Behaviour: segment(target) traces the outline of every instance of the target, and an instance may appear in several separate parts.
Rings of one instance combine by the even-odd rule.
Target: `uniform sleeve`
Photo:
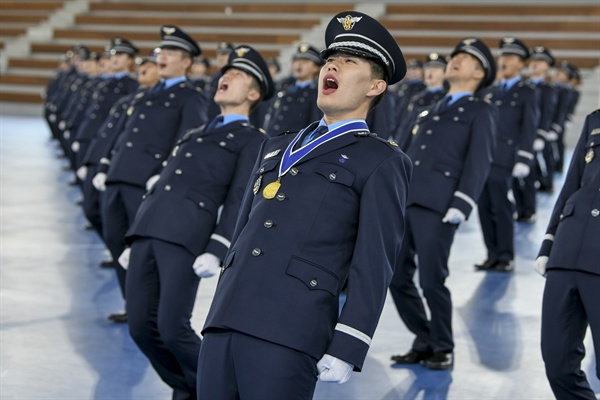
[[[557,92],[553,90],[551,86],[547,85],[542,85],[540,88],[540,118],[539,129],[545,132],[549,131],[551,129],[552,121],[557,104]]]
[[[538,256],[549,256],[553,245],[554,237],[559,225],[564,207],[567,201],[580,187],[581,180],[585,166],[585,161],[586,145],[589,135],[589,126],[591,116],[587,116],[581,135],[574,151],[565,182],[555,204]]]
[[[457,188],[453,195],[450,208],[457,208],[467,217],[469,216],[476,204],[487,179],[490,169],[496,143],[497,129],[499,111],[496,106],[486,103],[484,108],[477,114],[472,123],[470,135],[470,142],[467,151],[461,175],[458,182]]]
[[[226,254],[231,244],[233,233],[244,195],[246,187],[250,185],[248,182],[262,141],[258,138],[246,144],[240,154],[236,164],[236,168],[227,194],[219,222],[216,226],[210,238],[206,251],[224,260]]]
[[[117,133],[113,135],[110,139],[110,143],[107,144],[105,153],[99,160],[96,172],[99,173],[107,173],[109,169],[111,162],[113,149],[119,141],[122,136],[121,134],[126,124],[127,118],[128,118],[127,109],[121,112],[119,123],[119,127],[115,129]]]
[[[562,133],[568,109],[569,97],[569,92],[567,88],[559,88],[558,93],[557,103],[552,124],[551,129],[560,134]]]
[[[393,156],[389,157],[382,162],[367,180],[360,198],[359,225],[348,280],[347,298],[326,353],[352,364],[357,371],[361,370],[383,308],[388,288],[401,246],[405,230],[405,210],[409,183],[412,172],[412,166],[407,156],[400,152],[395,152]]]
[[[527,91],[528,95],[524,101],[523,106],[523,118],[520,125],[520,130],[519,141],[517,151],[517,162],[521,162],[531,166],[534,159],[533,150],[533,143],[536,137],[537,128],[539,124],[540,113],[539,108],[539,91],[528,87],[525,88],[531,89]]]

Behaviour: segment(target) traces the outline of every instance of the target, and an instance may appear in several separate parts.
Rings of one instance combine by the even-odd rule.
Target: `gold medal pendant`
[[[263,190],[263,197],[266,199],[273,199],[276,195],[281,185],[279,177],[277,180],[268,184]]]
[[[593,159],[595,155],[593,149],[589,149],[585,156],[585,159],[586,163],[590,163]]]

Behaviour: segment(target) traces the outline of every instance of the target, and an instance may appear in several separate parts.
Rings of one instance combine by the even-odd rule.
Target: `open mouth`
[[[226,91],[228,88],[228,83],[224,82],[219,85],[218,90],[220,92]]]
[[[330,75],[328,75],[324,77],[323,82],[323,88],[322,92],[325,94],[330,94],[334,92],[338,89],[338,82],[336,78]]]
[[[167,64],[163,63],[159,63],[158,65],[159,69],[163,69],[167,67]]]

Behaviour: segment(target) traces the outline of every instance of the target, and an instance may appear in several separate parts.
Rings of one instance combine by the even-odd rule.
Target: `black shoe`
[[[453,365],[454,361],[454,357],[452,352],[436,352],[430,358],[425,361],[425,366],[430,369],[437,370],[445,370],[449,368]]]
[[[403,355],[392,355],[391,360],[398,364],[417,364],[428,359],[433,355],[433,351],[428,351],[422,352],[411,349],[409,352]]]
[[[89,223],[84,225],[83,225],[81,229],[84,230],[92,230],[95,228],[90,224]]]
[[[518,222],[530,224],[532,224],[536,222],[536,216],[534,213],[533,215],[527,216],[520,216],[515,220]]]
[[[490,259],[486,259],[485,261],[479,264],[475,264],[475,268],[478,270],[488,270],[493,268],[497,265],[499,261],[498,260]]]
[[[113,260],[111,259],[106,259],[108,260],[104,260],[99,263],[99,266],[103,268],[112,268],[114,267]]]
[[[494,269],[501,272],[511,272],[514,270],[515,264],[514,260],[510,260],[508,261],[500,261],[495,265]]]
[[[113,322],[116,323],[127,323],[128,319],[127,316],[127,312],[122,312],[120,313],[116,313],[110,314],[107,318],[108,320]]]

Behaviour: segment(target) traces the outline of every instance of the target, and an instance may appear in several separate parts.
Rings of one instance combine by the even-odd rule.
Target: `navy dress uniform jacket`
[[[309,86],[303,87],[298,87],[291,85],[285,89],[277,93],[273,100],[273,104],[265,117],[265,124],[264,128],[269,136],[275,136],[285,131],[296,132],[304,128],[312,122],[321,118],[323,114],[317,106],[317,97],[318,83],[314,79]]]
[[[414,95],[411,99],[405,111],[402,115],[402,120],[398,122],[398,127],[395,135],[395,139],[401,148],[405,151],[408,147],[412,138],[412,131],[418,115],[433,104],[444,98],[447,92],[445,89],[433,91],[424,90]]]
[[[189,131],[177,143],[160,175],[159,179],[146,195],[127,234],[126,240],[129,244],[138,237],[149,237],[180,245],[196,256],[208,252],[223,260],[229,247],[245,188],[261,144],[266,138],[263,132],[243,121],[236,121],[208,131],[206,126]],[[222,204],[223,208],[217,225],[218,210]]]
[[[413,138],[406,154],[413,160],[414,169],[407,206],[416,205],[445,214],[450,207],[457,208],[468,217],[475,206],[488,176],[495,146],[498,121],[498,110],[493,104],[473,96],[461,98],[440,113],[439,108],[442,102],[438,102],[420,114],[413,129]]]
[[[588,115],[585,122],[582,135],[577,143],[566,180],[556,202],[540,251],[538,256],[549,256],[546,270],[561,269],[575,270],[600,275],[600,248],[599,244],[600,232],[600,110]]]
[[[127,112],[128,116],[124,128],[114,148],[114,154],[106,154],[104,158],[110,160],[106,183],[123,183],[140,187],[144,187],[147,180],[152,176],[158,174],[176,142],[186,131],[200,126],[206,123],[206,100],[204,95],[191,86],[189,82],[185,81],[163,90],[156,94],[146,91],[136,97]]]
[[[119,79],[113,78],[98,86],[97,90],[92,94],[92,99],[85,112],[85,117],[80,125],[77,129],[74,139],[80,143],[80,152],[85,152],[90,142],[96,135],[108,116],[111,109],[120,98],[136,91],[139,85],[136,80],[128,76],[125,76]]]
[[[499,118],[496,152],[494,156],[493,165],[511,171],[516,162],[521,162],[531,166],[534,158],[533,153],[533,143],[535,139],[539,120],[539,104],[538,93],[533,86],[521,80],[503,95],[496,87],[491,93],[492,100],[499,110]]]
[[[345,134],[318,147],[283,176],[276,197],[269,200],[262,196],[263,187],[277,179],[279,163],[286,148],[295,135],[279,135],[265,142],[254,167],[244,198],[230,249],[226,257],[215,296],[204,327],[204,332],[213,328],[233,330],[300,351],[318,360],[327,353],[354,365],[356,370],[361,369],[384,304],[386,294],[403,238],[405,205],[411,170],[410,161],[400,150],[387,142],[366,132],[362,134]],[[347,300],[339,317],[339,294],[348,279]],[[306,128],[309,132],[316,127],[316,123]]]

